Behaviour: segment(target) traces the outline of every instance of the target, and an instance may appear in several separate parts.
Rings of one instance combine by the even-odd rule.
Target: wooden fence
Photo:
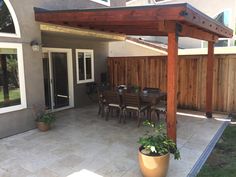
[[[154,87],[159,88],[164,91],[166,91],[167,83],[167,69],[166,64],[167,62],[166,57],[154,56],[156,57],[116,57],[108,58],[108,67],[111,85],[116,86],[121,84],[130,85],[137,85],[141,87]],[[178,62],[178,102],[178,107],[196,110],[205,110],[206,75],[206,70],[207,56],[180,56]],[[236,55],[216,55],[215,58],[214,68],[213,105],[213,110],[223,112],[236,112]]]

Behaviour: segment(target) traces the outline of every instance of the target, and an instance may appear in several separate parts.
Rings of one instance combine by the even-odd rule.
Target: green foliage
[[[170,139],[169,139],[164,131],[164,125],[160,124],[162,125],[155,126],[155,124],[149,121],[145,121],[143,124],[148,127],[149,127],[149,130],[147,130],[143,137],[140,137],[138,142],[143,150],[141,151],[147,155],[154,156],[159,156],[164,155],[168,153],[170,153],[174,154],[174,158],[177,160],[180,159],[180,153],[175,143]]]
[[[44,113],[35,120],[38,122],[44,122],[44,123],[49,125],[54,122],[56,121],[56,120],[55,116],[51,113]]]
[[[131,88],[131,89],[134,93],[138,93],[140,91],[140,87],[136,85],[133,85]]]
[[[208,159],[198,175],[198,177],[235,177],[236,175],[236,137],[235,139],[236,131],[236,125],[232,124],[226,128],[221,138],[216,145],[212,153]]]

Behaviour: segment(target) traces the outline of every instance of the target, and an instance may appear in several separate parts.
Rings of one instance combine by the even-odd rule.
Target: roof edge
[[[39,10],[34,12],[38,13],[42,13],[46,12],[50,13],[59,12],[64,12],[79,11],[83,12],[90,11],[99,11],[108,10],[106,11],[115,10],[120,10],[125,9],[129,10],[136,9],[134,10],[139,9],[145,9],[159,7],[173,7],[171,6],[175,7],[178,6],[183,7],[187,7],[188,5],[188,3],[180,3],[176,4],[170,4],[156,5],[152,5],[136,6],[132,6],[116,7],[109,7],[93,8],[77,9],[73,9],[57,10],[49,10],[41,8],[35,7],[34,8],[35,10]]]

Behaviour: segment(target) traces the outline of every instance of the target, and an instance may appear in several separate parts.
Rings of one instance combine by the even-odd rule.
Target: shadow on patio
[[[46,133],[42,133],[37,130],[33,130],[7,138],[0,140],[0,176],[3,177],[61,177],[95,177],[99,176],[106,177],[137,177],[141,176],[139,171],[137,154],[138,152],[138,146],[137,142],[138,138],[144,131],[143,127],[137,128],[135,120],[129,119],[125,125],[119,124],[116,118],[112,118],[107,122],[102,118],[97,116],[97,106],[91,106],[83,108],[68,110],[57,113],[58,120],[53,130]],[[178,135],[177,143],[181,153],[181,160],[176,161],[171,157],[170,167],[168,177],[186,177],[192,168],[216,133],[223,125],[224,121],[203,118],[204,113],[185,111],[178,115],[177,133]],[[218,115],[217,118],[222,118],[227,117]]]

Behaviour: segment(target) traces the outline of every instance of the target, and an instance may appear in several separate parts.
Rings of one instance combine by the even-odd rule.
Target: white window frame
[[[18,21],[17,17],[13,8],[9,0],[3,0],[8,8],[9,11],[13,20],[14,25],[15,29],[15,33],[6,33],[0,32],[0,37],[8,37],[19,38],[21,37],[19,24]]]
[[[19,105],[12,106],[0,108],[0,114],[11,112],[24,109],[27,108],[26,94],[25,85],[24,65],[23,57],[23,53],[22,44],[10,43],[8,43],[0,42],[0,48],[5,48],[16,49],[17,51],[18,70],[19,80],[19,85],[21,100],[21,104]]]
[[[107,1],[109,2],[105,2],[101,0],[89,0],[103,5],[110,6],[110,0]]]
[[[76,49],[76,70],[77,84],[85,83],[94,82],[94,51],[90,49]],[[84,60],[84,65],[85,79],[83,80],[79,80],[79,68],[78,53],[91,53],[91,61],[92,67],[91,65],[92,78],[90,79],[86,79],[86,66],[85,57]]]

